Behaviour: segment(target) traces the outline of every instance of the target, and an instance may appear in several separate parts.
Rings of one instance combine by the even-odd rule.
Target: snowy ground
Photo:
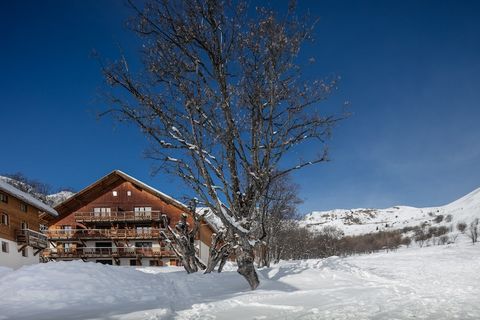
[[[284,262],[271,268],[259,270],[262,283],[257,291],[250,291],[245,281],[233,271],[210,275],[197,274],[188,276],[179,268],[148,268],[114,267],[91,263],[73,262],[51,263],[25,267],[15,271],[0,268],[0,319],[110,319],[114,320],[153,319],[399,319],[480,319],[480,244],[473,246],[461,238],[460,244],[422,248],[401,249],[395,252],[381,253],[344,258],[332,257],[328,259]]]

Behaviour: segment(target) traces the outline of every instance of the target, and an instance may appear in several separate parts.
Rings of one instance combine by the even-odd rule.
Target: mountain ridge
[[[317,232],[326,226],[333,226],[342,230],[345,235],[357,235],[381,231],[389,231],[424,224],[431,225],[446,226],[455,225],[461,222],[465,223],[469,223],[476,218],[480,218],[480,187],[463,196],[443,206],[418,208],[409,206],[395,206],[383,209],[367,208],[343,209],[337,209],[322,211],[313,211],[305,216],[300,222],[301,225]]]

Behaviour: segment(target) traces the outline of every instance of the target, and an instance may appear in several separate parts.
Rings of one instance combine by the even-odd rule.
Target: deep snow
[[[173,267],[143,268],[106,266],[92,263],[74,262],[55,262],[24,267],[15,271],[4,269],[0,270],[0,319],[117,319],[121,320],[146,319],[387,319],[480,319],[480,244],[471,245],[465,236],[461,236],[455,245],[402,249],[395,252],[387,252],[343,258],[331,257],[327,259],[283,262],[272,267],[259,270],[262,285],[255,291],[250,291],[247,284],[231,267],[221,274],[199,274],[188,275],[180,268]]]

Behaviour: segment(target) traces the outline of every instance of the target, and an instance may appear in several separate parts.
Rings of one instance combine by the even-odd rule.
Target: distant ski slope
[[[400,229],[409,226],[414,226],[419,225],[425,222],[431,225],[441,226],[442,225],[455,227],[457,223],[462,222],[469,223],[476,218],[480,218],[480,187],[474,191],[459,199],[451,203],[444,206],[436,207],[418,208],[405,206],[396,206],[384,209],[367,209],[363,208],[353,209],[337,209],[329,211],[315,211],[305,216],[301,224],[313,230],[319,230],[325,226],[334,226],[343,230],[346,235],[354,235],[386,230]],[[434,219],[441,220],[440,215],[443,215],[443,220],[438,223]]]

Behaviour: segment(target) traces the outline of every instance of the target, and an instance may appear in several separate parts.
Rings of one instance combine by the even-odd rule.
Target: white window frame
[[[135,218],[136,217],[151,217],[152,209],[152,207],[134,207]]]
[[[111,216],[111,208],[101,207],[98,207],[94,208],[94,216],[100,217],[100,216],[104,217],[109,216]]]
[[[3,212],[2,211],[0,223],[3,225],[4,225],[8,226],[9,224],[9,215],[7,213]]]

